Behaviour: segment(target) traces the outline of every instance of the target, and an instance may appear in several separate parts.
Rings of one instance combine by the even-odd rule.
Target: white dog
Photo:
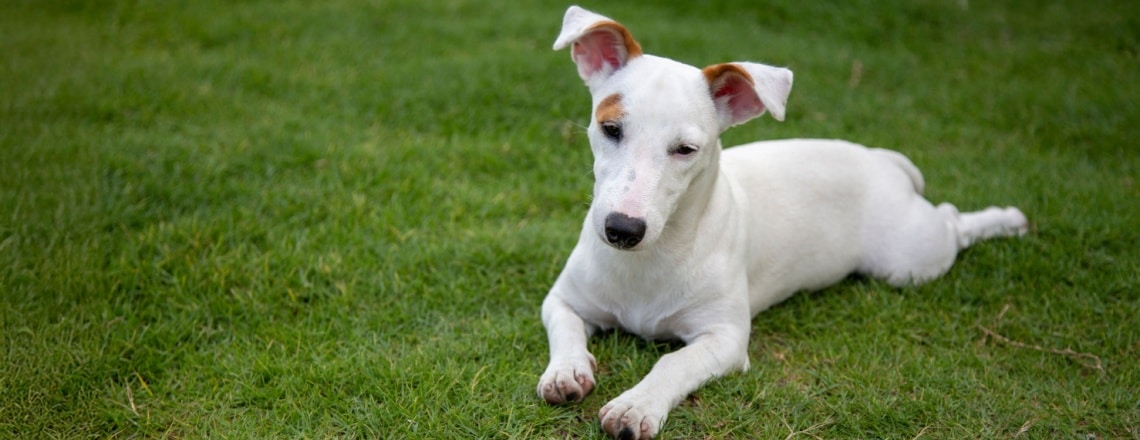
[[[593,198],[578,243],[542,305],[542,317],[550,342],[550,362],[538,385],[539,396],[553,404],[580,401],[594,389],[595,358],[587,350],[587,337],[600,330],[617,328],[650,339],[679,339],[687,346],[663,356],[642,381],[605,405],[598,413],[605,431],[618,438],[648,438],[657,434],[669,411],[690,393],[712,378],[747,368],[751,317],[799,291],[824,288],[855,272],[882,279],[894,285],[916,284],[939,276],[950,268],[958,251],[984,238],[1025,233],[1027,218],[1015,207],[960,214],[950,203],[935,207],[921,196],[924,183],[919,170],[900,153],[834,140],[789,140],[754,143],[722,151],[719,133],[767,112],[782,121],[793,78],[790,70],[746,62],[719,64],[700,69],[668,59],[646,55],[625,27],[605,17],[572,5],[567,11],[554,50],[571,47],[571,56],[594,99],[588,135],[595,161]]]

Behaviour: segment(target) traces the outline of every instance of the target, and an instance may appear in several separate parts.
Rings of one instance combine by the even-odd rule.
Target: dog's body
[[[543,304],[542,315],[550,343],[551,361],[537,388],[548,403],[579,401],[593,389],[595,362],[585,342],[597,330],[617,328],[651,339],[678,339],[687,346],[661,358],[644,380],[600,409],[601,426],[614,437],[647,438],[656,434],[670,409],[707,380],[748,366],[747,348],[752,316],[800,291],[826,287],[855,272],[886,280],[895,286],[923,282],[943,274],[952,264],[958,251],[983,238],[1024,233],[1028,222],[1016,208],[989,208],[985,211],[961,214],[949,203],[934,207],[921,196],[924,184],[918,169],[899,153],[833,140],[795,140],[759,142],[722,151],[718,137],[722,130],[768,112],[781,121],[792,78],[789,70],[753,63],[728,63],[700,69],[643,53],[626,29],[610,19],[573,6],[567,12],[555,49],[571,45],[580,74],[593,94],[594,113],[588,133],[595,158],[595,193],[578,243]]]

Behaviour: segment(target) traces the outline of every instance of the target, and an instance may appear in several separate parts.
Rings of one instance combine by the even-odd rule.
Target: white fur
[[[734,64],[750,76],[752,87],[713,99],[724,83],[747,84],[729,74],[708,81],[700,69],[663,58],[614,50],[615,25],[609,18],[571,6],[555,48],[575,45],[572,56],[591,92],[595,109],[608,95],[620,94],[623,114],[619,141],[606,135],[594,117],[587,132],[595,159],[595,193],[578,242],[543,304],[542,317],[550,342],[550,364],[538,383],[538,394],[551,404],[582,400],[594,387],[595,358],[587,351],[587,337],[600,330],[616,328],[650,339],[679,339],[687,346],[662,357],[643,381],[603,406],[599,414],[603,428],[617,438],[649,438],[657,433],[671,408],[709,379],[748,367],[747,350],[751,317],[799,291],[823,288],[857,272],[901,285],[931,280],[949,269],[958,251],[983,238],[1025,233],[1028,221],[1015,207],[960,214],[951,204],[933,206],[921,196],[924,183],[918,169],[900,153],[834,140],[786,140],[753,143],[722,151],[718,135],[727,128],[768,111],[781,119],[793,76],[789,70],[753,63]],[[616,213],[645,222],[644,236],[632,247],[620,249],[607,240],[607,217]],[[680,145],[695,147],[695,154],[678,154]]]

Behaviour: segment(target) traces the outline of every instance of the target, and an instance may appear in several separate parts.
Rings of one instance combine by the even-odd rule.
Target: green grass
[[[598,389],[580,406],[550,407],[533,390],[548,357],[538,306],[573,245],[589,196],[591,159],[581,128],[587,121],[589,98],[566,54],[549,51],[567,3],[438,1],[72,1],[7,1],[0,23],[0,437],[348,438],[600,438],[594,415],[604,402],[635,383],[669,347],[616,333],[591,340],[599,362]],[[837,137],[904,151],[926,172],[929,198],[973,209],[992,204],[1018,205],[1036,228],[1025,239],[990,242],[967,251],[947,277],[919,288],[899,289],[857,278],[821,292],[800,295],[755,319],[750,371],[711,382],[671,413],[663,437],[812,438],[1139,438],[1140,429],[1140,189],[1135,181],[1140,161],[1140,8],[1136,2],[774,1],[760,7],[750,2],[674,2],[652,6],[584,4],[627,24],[648,52],[700,65],[744,58],[789,66],[797,73],[785,123],[762,119],[725,134],[726,145],[764,138]],[[1060,353],[1065,349],[1098,357],[1099,371],[1085,358]],[[1010,338],[1012,344],[987,336],[983,327]]]

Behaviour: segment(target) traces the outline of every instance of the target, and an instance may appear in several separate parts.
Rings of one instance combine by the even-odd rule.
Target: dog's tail
[[[886,158],[895,164],[907,174],[911,181],[914,189],[917,194],[922,195],[924,191],[925,183],[920,170],[904,155],[895,151],[883,149],[871,149]]]

